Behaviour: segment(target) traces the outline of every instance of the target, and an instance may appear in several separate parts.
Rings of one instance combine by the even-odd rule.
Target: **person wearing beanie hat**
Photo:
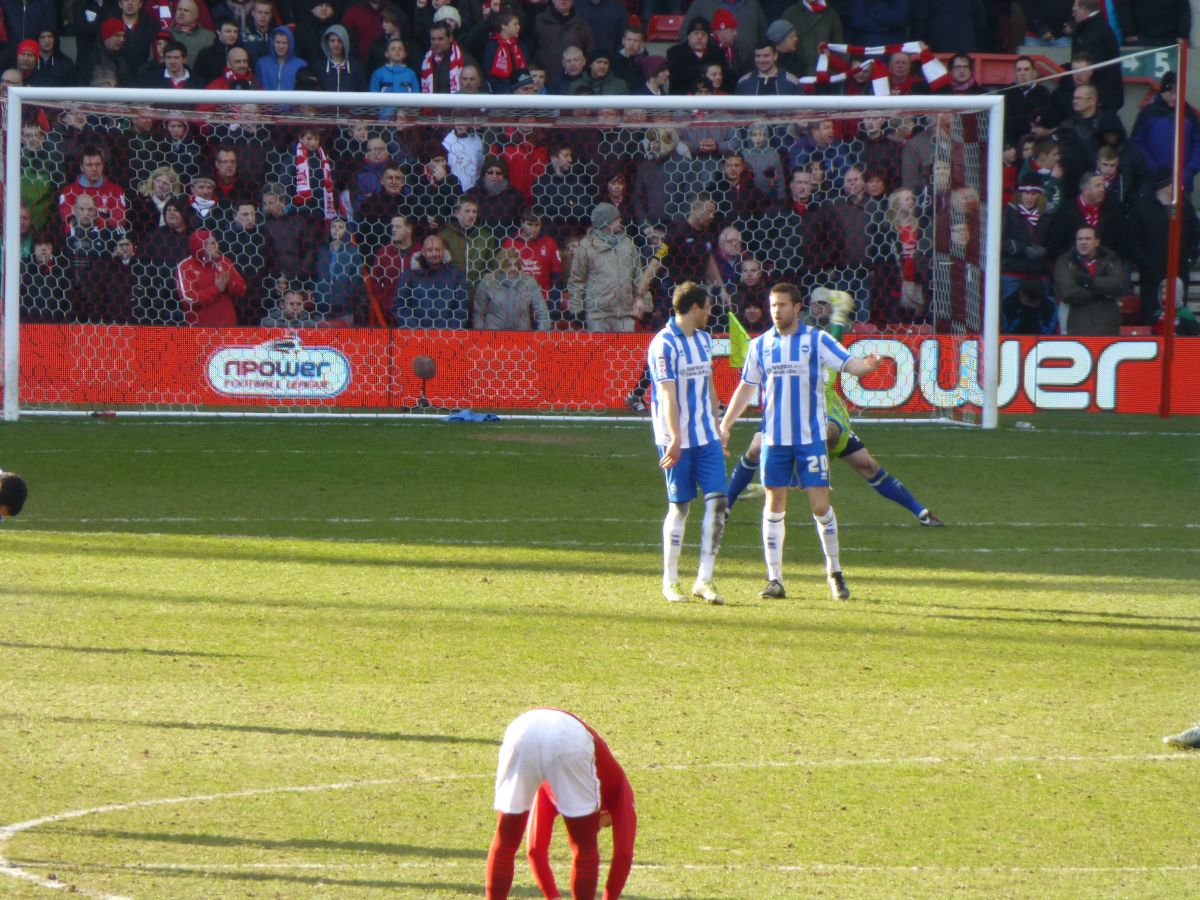
[[[1159,91],[1149,103],[1139,111],[1130,134],[1130,140],[1142,151],[1151,172],[1173,165],[1175,108],[1178,102],[1176,73],[1168,70],[1160,81]],[[1200,120],[1190,106],[1184,106],[1184,124],[1181,183],[1186,192],[1192,192],[1195,178],[1200,169]]]
[[[711,39],[708,19],[696,14],[689,20],[684,40],[673,46],[667,51],[667,60],[671,73],[669,92],[674,95],[685,95],[691,93],[710,65],[716,64],[724,67],[726,63],[725,55]]]
[[[127,31],[120,18],[106,18],[101,24],[98,32],[100,40],[85,57],[81,57],[78,66],[78,81],[82,84],[90,84],[98,70],[110,70],[116,74],[118,85],[127,86],[134,82],[134,72],[124,50],[127,37]]]
[[[568,281],[569,309],[588,331],[600,333],[628,333],[634,330],[635,320],[650,310],[646,301],[638,250],[631,239],[625,234],[619,210],[611,203],[599,203],[591,212],[592,227],[580,242],[574,256]]]
[[[726,74],[735,73],[749,67],[752,63],[751,59],[741,60],[736,49],[736,41],[738,33],[738,21],[731,11],[725,8],[720,8],[714,15],[712,21],[712,42],[723,57]]]
[[[782,70],[795,75],[804,74],[804,61],[796,51],[799,43],[798,33],[796,28],[790,21],[779,19],[772,22],[768,27],[765,39],[774,46],[778,54],[777,66]]]
[[[1016,189],[1013,200],[1002,209],[1000,294],[1003,299],[1014,293],[1022,281],[1029,278],[1045,279],[1048,288],[1053,259],[1049,256],[1048,247],[1052,218],[1046,211],[1046,200],[1041,179],[1033,172],[1026,170]]]
[[[492,227],[503,225],[508,226],[520,217],[526,205],[525,196],[509,182],[509,169],[507,161],[501,156],[490,155],[484,158],[481,180],[465,195],[475,200],[478,206],[478,220],[484,225]]]
[[[668,92],[670,77],[670,71],[668,63],[664,56],[644,56],[640,62],[640,67],[645,77],[643,83],[631,87],[634,95],[662,96]]]

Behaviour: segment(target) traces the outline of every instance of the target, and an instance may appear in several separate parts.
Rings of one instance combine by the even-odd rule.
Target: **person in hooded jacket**
[[[296,73],[307,66],[305,61],[296,56],[294,39],[291,29],[284,27],[277,27],[271,33],[270,43],[271,51],[259,59],[255,66],[255,73],[264,90],[277,91],[289,91],[294,89]]]
[[[322,49],[324,53],[324,61],[318,61],[315,69],[321,90],[331,92],[364,92],[367,88],[365,66],[356,58],[351,58],[348,31],[342,25],[331,25],[325,30],[322,41]]]
[[[231,262],[223,256],[216,238],[206,229],[197,229],[189,239],[190,256],[179,263],[176,272],[176,287],[187,325],[218,327],[237,325],[235,301],[245,295],[246,287],[244,279]]]

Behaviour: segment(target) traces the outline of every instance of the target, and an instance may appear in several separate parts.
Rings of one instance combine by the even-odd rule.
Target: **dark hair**
[[[644,40],[646,37],[646,29],[640,25],[632,24],[628,24],[625,28],[622,35],[632,33],[640,35]]]
[[[102,150],[97,146],[93,144],[85,145],[80,151],[79,156],[80,163],[84,159],[90,157],[100,157],[103,163],[104,157]]]
[[[188,53],[186,45],[176,40],[173,40],[167,43],[163,51],[163,57],[165,58],[166,54],[171,52],[178,51],[186,58],[188,57]]]
[[[231,24],[239,28],[239,34],[240,32],[240,26],[238,26],[238,22],[231,16],[225,15],[220,17],[215,21],[214,26],[215,30],[218,31],[227,24]]]
[[[800,288],[791,282],[779,282],[771,287],[770,292],[771,295],[778,294],[788,297],[794,305],[802,305],[804,301],[804,297]]]
[[[1040,302],[1045,299],[1045,288],[1042,280],[1037,278],[1028,278],[1021,281],[1018,289],[1019,293],[1034,300]]]
[[[442,31],[446,37],[452,37],[453,31],[447,20],[444,19],[433,23],[429,27],[429,31],[431,35],[434,31]]]
[[[511,7],[505,7],[492,14],[489,21],[488,26],[491,30],[496,31],[513,20],[520,20],[516,13]]]
[[[164,214],[167,208],[173,208],[180,214],[184,221],[186,226],[191,227],[191,209],[188,203],[182,199],[177,197],[173,197],[164,203]]]
[[[711,303],[711,297],[703,286],[691,281],[684,281],[675,286],[672,296],[672,307],[676,313],[682,315],[690,312],[693,308]]]
[[[28,496],[28,489],[26,484],[20,476],[11,473],[7,473],[0,477],[0,506],[8,507],[10,516],[17,516],[22,509]]]

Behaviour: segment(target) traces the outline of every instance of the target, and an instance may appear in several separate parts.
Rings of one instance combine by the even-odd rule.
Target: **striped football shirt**
[[[709,387],[712,370],[712,340],[707,332],[697,330],[688,338],[672,319],[653,339],[648,352],[649,374],[655,386],[652,401],[652,420],[656,444],[663,447],[670,442],[670,433],[666,427],[667,403],[658,386],[667,382],[675,383],[679,409],[679,432],[681,448],[697,447],[719,439]]]

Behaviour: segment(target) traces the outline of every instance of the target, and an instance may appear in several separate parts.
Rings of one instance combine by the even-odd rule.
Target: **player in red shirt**
[[[544,298],[548,298],[550,290],[554,287],[561,287],[562,275],[561,255],[556,240],[542,233],[542,220],[540,211],[530,207],[523,213],[519,232],[514,236],[505,238],[502,242],[502,247],[515,249],[520,257],[524,272],[534,278],[542,290]]]
[[[528,823],[527,848],[534,876],[546,899],[561,897],[549,864],[548,853],[555,816],[562,814],[572,851],[571,893],[574,900],[595,900],[599,877],[598,831],[603,827],[613,827],[613,852],[603,900],[618,899],[631,869],[636,832],[636,815],[632,789],[623,770],[604,741],[591,727],[566,711],[540,708],[523,713],[507,727],[499,756],[494,805],[498,813],[497,828],[488,853],[486,884],[487,900],[506,900],[512,885],[515,856]]]

